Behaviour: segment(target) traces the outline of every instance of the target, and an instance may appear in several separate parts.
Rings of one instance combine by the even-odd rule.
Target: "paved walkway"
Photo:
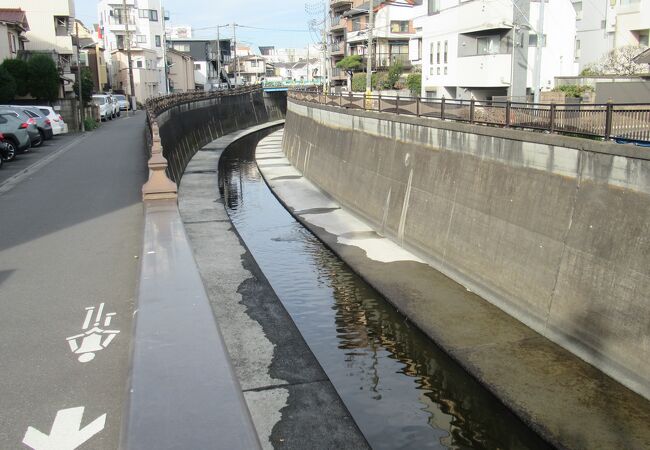
[[[144,112],[135,116],[106,123],[99,129],[73,140],[54,157],[42,159],[20,179],[0,184],[0,395],[3,412],[0,416],[0,448],[57,448],[74,449],[85,443],[84,449],[118,449],[123,409],[127,391],[132,321],[142,240],[143,220],[140,189],[147,176],[143,137]]]

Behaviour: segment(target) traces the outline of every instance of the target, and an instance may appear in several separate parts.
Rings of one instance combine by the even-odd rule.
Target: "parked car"
[[[103,121],[108,120],[112,120],[113,116],[113,108],[112,104],[109,99],[106,95],[97,94],[92,96],[92,102],[99,107],[100,119]]]
[[[51,121],[38,109],[27,106],[12,106],[15,108],[22,111],[28,115],[36,121],[37,128],[43,140],[49,140],[53,138],[53,130],[51,125]]]
[[[61,115],[56,112],[52,107],[48,106],[38,106],[30,105],[29,108],[33,110],[38,110],[51,121],[52,130],[54,135],[64,134],[68,132],[68,126],[64,121]]]
[[[116,98],[121,111],[128,111],[130,108],[129,102],[126,96],[121,94],[116,94],[115,93],[114,98]]]
[[[21,128],[22,122],[13,116],[12,115],[6,116],[0,115],[0,132],[3,136],[3,141],[7,144],[5,160],[10,161],[14,159],[16,155],[29,149],[31,145],[31,141],[28,133],[25,128]]]
[[[12,108],[8,106],[2,106],[0,109],[0,116],[9,117],[13,117],[19,120],[20,122],[19,128],[27,130],[32,147],[38,147],[43,144],[43,139],[37,127],[37,123],[35,119],[31,117],[23,111]]]
[[[118,101],[117,100],[113,95],[109,93],[110,94],[106,94],[111,103],[113,111],[113,118],[115,118],[121,116],[121,112]]]

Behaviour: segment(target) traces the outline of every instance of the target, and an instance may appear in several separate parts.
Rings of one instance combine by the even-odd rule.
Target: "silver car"
[[[3,136],[3,140],[9,145],[7,161],[13,160],[16,154],[18,154],[28,150],[32,144],[27,129],[20,127],[22,123],[19,119],[12,115],[8,115],[6,116],[0,115],[0,132]]]
[[[17,118],[20,122],[19,128],[26,129],[29,135],[32,147],[39,147],[43,142],[43,138],[38,129],[36,120],[24,112],[7,106],[0,107],[0,116]]]
[[[54,135],[51,120],[37,108],[33,107],[25,106],[13,106],[17,109],[21,110],[35,120],[38,129],[41,136],[44,140],[48,140],[52,139]]]

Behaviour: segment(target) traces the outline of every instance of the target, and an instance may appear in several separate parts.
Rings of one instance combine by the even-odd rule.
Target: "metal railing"
[[[505,101],[488,101],[396,96],[369,95],[354,93],[329,94],[319,91],[289,91],[289,98],[297,100],[344,108],[433,118],[508,128],[517,128],[584,137],[650,142],[650,103],[625,104],[539,104]]]

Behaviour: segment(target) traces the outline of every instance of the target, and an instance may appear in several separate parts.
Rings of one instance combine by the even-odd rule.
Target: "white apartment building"
[[[98,9],[99,26],[105,49],[107,63],[111,66],[113,51],[126,49],[126,25],[128,20],[131,50],[150,50],[156,53],[156,69],[158,73],[158,84],[156,95],[166,93],[167,89],[165,70],[165,20],[164,11],[161,5],[161,0],[126,0],[126,11],[124,11],[122,0],[99,0]],[[140,90],[136,87],[136,91],[147,92],[151,90],[150,86]],[[113,88],[119,89],[112,80]],[[116,73],[112,69],[110,73]],[[150,76],[145,77],[148,81]]]
[[[412,59],[420,59],[422,66],[422,96],[485,100],[493,97],[508,96],[517,101],[523,101],[532,94],[535,83],[535,66],[537,46],[537,28],[541,2],[528,0],[428,0],[428,15],[415,19],[415,26],[418,31],[417,41],[411,43]],[[552,89],[555,76],[568,76],[577,74],[577,66],[574,62],[574,46],[576,33],[574,8],[570,0],[549,0],[545,2],[540,90]]]
[[[572,0],[576,13],[576,21],[577,33],[575,58],[581,70],[590,65],[596,63],[606,54],[613,49],[627,45],[644,46],[650,45],[649,39],[650,25],[650,0]]]
[[[62,83],[63,94],[72,94],[72,88],[75,78],[71,70],[71,65],[74,53],[74,49],[71,35],[74,31],[72,26],[75,13],[74,0],[0,0],[0,8],[20,8],[25,14],[30,29],[24,33],[25,39],[22,43],[25,52],[37,52],[50,54],[57,64],[62,75]]]

